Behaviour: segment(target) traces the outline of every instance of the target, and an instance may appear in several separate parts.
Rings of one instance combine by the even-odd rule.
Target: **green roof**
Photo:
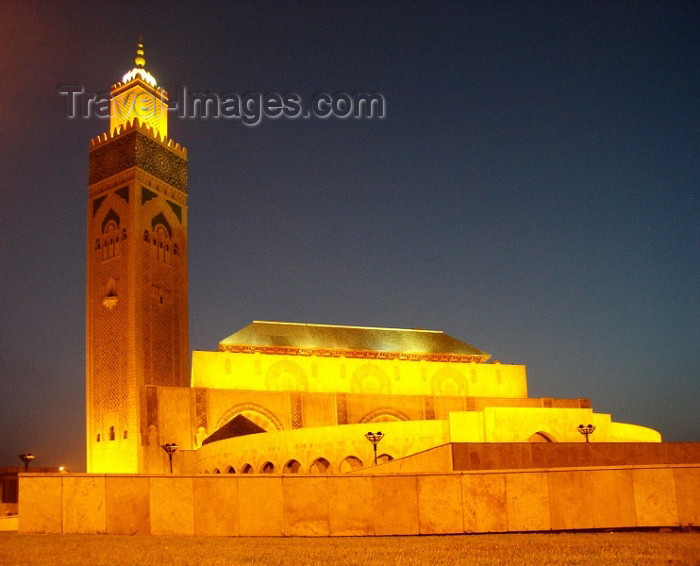
[[[219,342],[220,350],[225,350],[240,346],[258,348],[289,348],[309,350],[317,349],[326,350],[359,350],[381,352],[399,352],[405,354],[435,354],[490,357],[488,354],[439,330],[409,329],[300,323],[270,321],[253,321],[252,323]]]

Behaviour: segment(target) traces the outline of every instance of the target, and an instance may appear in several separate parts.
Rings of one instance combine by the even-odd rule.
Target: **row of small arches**
[[[95,239],[95,250],[102,251],[102,260],[110,259],[118,255],[120,251],[119,247],[120,241],[127,240],[127,233],[126,229],[119,230],[114,222],[110,222],[105,230],[104,237]],[[170,264],[171,251],[171,247],[164,230],[154,232],[152,236],[147,229],[144,233],[144,241],[148,243],[153,243],[157,250],[157,260]],[[179,256],[179,248],[177,244],[172,244],[172,255]]]
[[[160,261],[167,264],[171,264],[171,241],[168,233],[166,229],[160,225],[158,225],[151,234],[148,230],[144,230],[144,242],[151,243],[155,246],[157,253],[156,257]],[[177,256],[179,255],[179,248],[177,244],[172,244],[172,255]]]
[[[204,474],[234,474],[238,473],[243,474],[291,474],[308,473],[314,475],[326,475],[334,473],[331,464],[326,458],[321,457],[314,460],[308,468],[304,469],[302,465],[298,460],[294,459],[289,460],[280,468],[270,461],[266,461],[257,471],[250,463],[246,463],[237,470],[231,465],[221,468],[216,467],[211,471],[206,469]],[[342,460],[338,467],[338,473],[347,473],[364,467],[363,461],[354,456],[349,456]],[[383,454],[377,457],[377,463],[384,463],[394,459],[390,454]]]
[[[127,233],[125,228],[120,231],[117,225],[114,221],[110,221],[104,230],[102,238],[97,238],[95,242],[95,250],[100,251],[101,249],[102,256],[102,260],[107,260],[119,255],[120,249],[119,242],[127,239]]]

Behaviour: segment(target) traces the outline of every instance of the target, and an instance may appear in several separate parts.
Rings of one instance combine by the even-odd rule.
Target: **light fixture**
[[[25,469],[25,473],[27,473],[29,463],[35,459],[35,456],[31,453],[24,453],[19,455],[19,457],[24,463]]]
[[[175,443],[167,443],[161,446],[163,450],[167,453],[169,458],[170,474],[172,474],[173,470],[172,463],[173,455],[178,449],[178,445]]]
[[[375,433],[369,432],[365,434],[366,439],[371,442],[373,446],[374,456],[374,465],[377,466],[377,444],[381,441],[384,436],[383,432],[377,432]]]
[[[587,444],[589,441],[589,436],[594,432],[596,428],[594,425],[590,424],[586,425],[580,424],[577,428],[578,432],[585,436],[586,442]]]

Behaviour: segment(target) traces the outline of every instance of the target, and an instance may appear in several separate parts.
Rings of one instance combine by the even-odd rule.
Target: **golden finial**
[[[137,68],[141,68],[145,67],[145,55],[142,41],[142,37],[140,34],[136,52],[135,63]]]

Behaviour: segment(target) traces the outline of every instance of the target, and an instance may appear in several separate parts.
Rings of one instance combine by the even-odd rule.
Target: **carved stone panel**
[[[348,414],[347,399],[347,395],[342,393],[338,393],[336,397],[337,407],[337,424],[341,425],[344,424],[348,424]]]
[[[98,147],[90,153],[89,172],[89,183],[93,184],[129,168],[136,166],[183,192],[187,192],[187,161],[145,134],[137,130],[128,133]]]
[[[302,399],[300,393],[294,392],[296,393],[291,393],[292,425],[293,429],[303,428],[303,418]]]

